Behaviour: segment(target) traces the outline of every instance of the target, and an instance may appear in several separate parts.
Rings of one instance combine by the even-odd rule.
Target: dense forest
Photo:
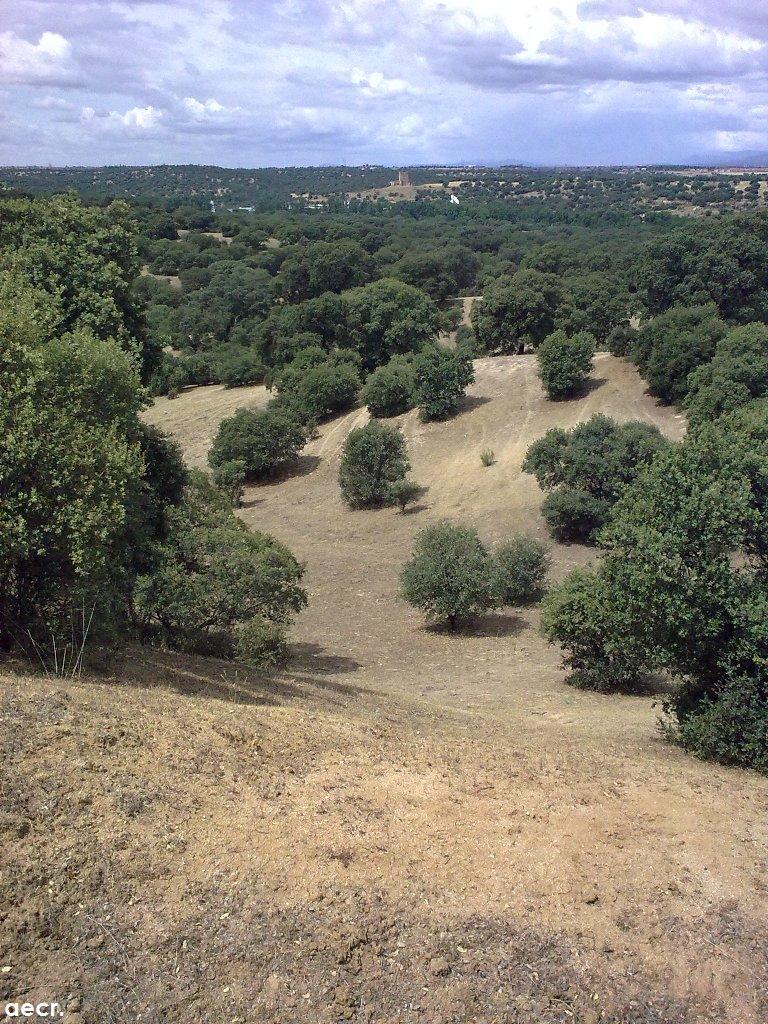
[[[266,665],[287,657],[286,628],[307,600],[299,561],[273,537],[246,531],[234,513],[243,484],[290,472],[319,423],[364,402],[376,418],[349,437],[339,480],[351,508],[411,502],[418,493],[398,431],[382,421],[414,408],[425,422],[454,416],[478,358],[536,352],[542,384],[552,401],[566,401],[584,387],[595,351],[606,350],[635,363],[653,395],[686,411],[690,430],[681,444],[665,441],[653,427],[596,417],[572,431],[551,430],[529,449],[525,467],[547,492],[541,512],[555,540],[593,545],[601,557],[548,592],[543,605],[543,629],[563,646],[572,684],[605,692],[636,690],[651,673],[663,673],[677,684],[666,705],[666,733],[700,756],[768,771],[768,213],[761,211],[762,183],[721,174],[684,176],[672,171],[542,172],[520,168],[457,174],[457,169],[413,169],[414,202],[346,201],[348,190],[385,187],[396,172],[383,167],[230,171],[211,168],[109,168],[2,172],[9,194],[0,204],[2,291],[0,370],[0,645],[52,665],[132,638]],[[517,539],[491,555],[470,531],[437,527],[421,538],[403,577],[404,599],[451,624],[483,610],[538,598],[544,579],[545,553]],[[209,456],[211,474],[189,473],[172,443],[138,418],[152,397],[213,383],[231,388],[266,383],[272,397],[263,411],[242,410],[222,422]],[[452,204],[421,187],[441,178],[461,200]],[[469,326],[458,321],[461,296],[477,296]],[[662,208],[684,202],[706,216],[680,218]],[[446,571],[453,587],[471,601],[446,601]],[[305,195],[324,195],[322,209],[303,209]],[[35,195],[66,187],[83,195]]]

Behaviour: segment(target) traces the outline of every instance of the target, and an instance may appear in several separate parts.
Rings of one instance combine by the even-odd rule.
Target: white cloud
[[[731,131],[719,130],[714,133],[714,142],[716,149],[725,152],[736,152],[740,150],[764,148],[768,145],[768,133],[748,130],[740,131]]]
[[[130,129],[151,130],[158,126],[165,113],[151,105],[144,107],[134,107],[122,114],[111,112],[109,116],[113,121]]]
[[[72,62],[73,45],[63,36],[54,32],[46,31],[41,34],[37,43],[31,43],[10,31],[0,33],[0,78],[24,84],[64,83],[74,76],[74,66]]]
[[[84,106],[81,110],[79,121],[84,125],[93,125],[100,129],[108,131],[144,133],[152,131],[158,127],[165,115],[164,111],[149,105],[145,107],[134,107],[122,113],[116,111],[98,112],[91,106]]]
[[[350,74],[350,81],[366,96],[371,97],[394,96],[406,94],[412,94],[417,91],[405,80],[400,78],[388,78],[381,72],[375,72],[367,73],[358,68],[353,68]]]

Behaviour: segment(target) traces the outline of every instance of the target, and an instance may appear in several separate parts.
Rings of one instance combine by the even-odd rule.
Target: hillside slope
[[[311,604],[295,625],[295,658],[288,671],[267,677],[240,666],[153,651],[134,651],[113,675],[72,684],[10,675],[0,681],[10,744],[2,765],[5,833],[10,837],[4,875],[3,981],[9,994],[74,995],[87,1022],[179,1022],[478,1024],[761,1024],[767,1017],[768,965],[765,947],[768,780],[693,761],[660,739],[651,698],[604,697],[567,688],[555,652],[537,635],[535,613],[497,615],[456,637],[424,628],[421,619],[397,599],[397,575],[418,528],[442,515],[471,521],[489,541],[521,529],[543,537],[537,485],[519,469],[527,444],[555,424],[572,425],[598,411],[655,422],[672,438],[685,428],[673,410],[657,407],[630,366],[601,355],[594,389],[577,402],[545,402],[530,358],[482,360],[462,414],[447,423],[422,425],[413,413],[400,418],[411,452],[414,477],[431,488],[416,512],[348,512],[339,499],[336,475],[343,438],[367,414],[358,410],[323,427],[292,478],[248,491],[242,516],[249,525],[271,531],[307,561]],[[175,432],[193,462],[202,465],[217,420],[245,400],[264,403],[263,388],[231,393],[210,387],[157,403],[148,417]],[[555,576],[593,555],[581,547],[553,547]],[[489,446],[497,464],[482,468],[478,453]]]

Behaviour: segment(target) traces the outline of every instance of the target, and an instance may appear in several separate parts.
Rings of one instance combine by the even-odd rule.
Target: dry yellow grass
[[[248,490],[242,519],[283,539],[306,561],[311,604],[295,625],[295,659],[287,672],[268,676],[216,661],[137,650],[111,676],[68,685],[12,675],[2,679],[8,728],[6,835],[17,835],[6,862],[5,982],[41,993],[80,992],[89,1021],[193,1021],[226,1019],[271,1024],[350,1021],[501,1024],[763,1023],[768,975],[765,944],[768,780],[694,761],[661,740],[651,698],[605,697],[566,687],[556,653],[537,634],[537,612],[493,616],[457,637],[424,627],[420,617],[397,599],[397,574],[418,529],[442,516],[473,522],[488,542],[519,530],[543,537],[538,486],[519,468],[529,442],[553,425],[571,426],[596,412],[657,423],[670,438],[682,436],[683,419],[651,400],[631,366],[601,354],[588,396],[565,404],[545,401],[528,356],[477,361],[477,380],[460,415],[447,423],[422,425],[414,413],[400,417],[417,479],[430,489],[415,513],[349,512],[339,499],[336,475],[343,438],[368,415],[361,409],[323,426],[293,478]],[[200,466],[217,421],[239,404],[263,402],[264,392],[200,388],[156,405],[148,417],[171,431]],[[554,576],[594,556],[584,548],[553,548]],[[497,462],[489,470],[479,464],[482,448],[493,447]]]

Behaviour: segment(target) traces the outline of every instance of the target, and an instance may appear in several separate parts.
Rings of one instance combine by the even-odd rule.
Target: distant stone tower
[[[398,174],[398,186],[410,186],[411,182],[410,175],[408,171],[400,170]]]

